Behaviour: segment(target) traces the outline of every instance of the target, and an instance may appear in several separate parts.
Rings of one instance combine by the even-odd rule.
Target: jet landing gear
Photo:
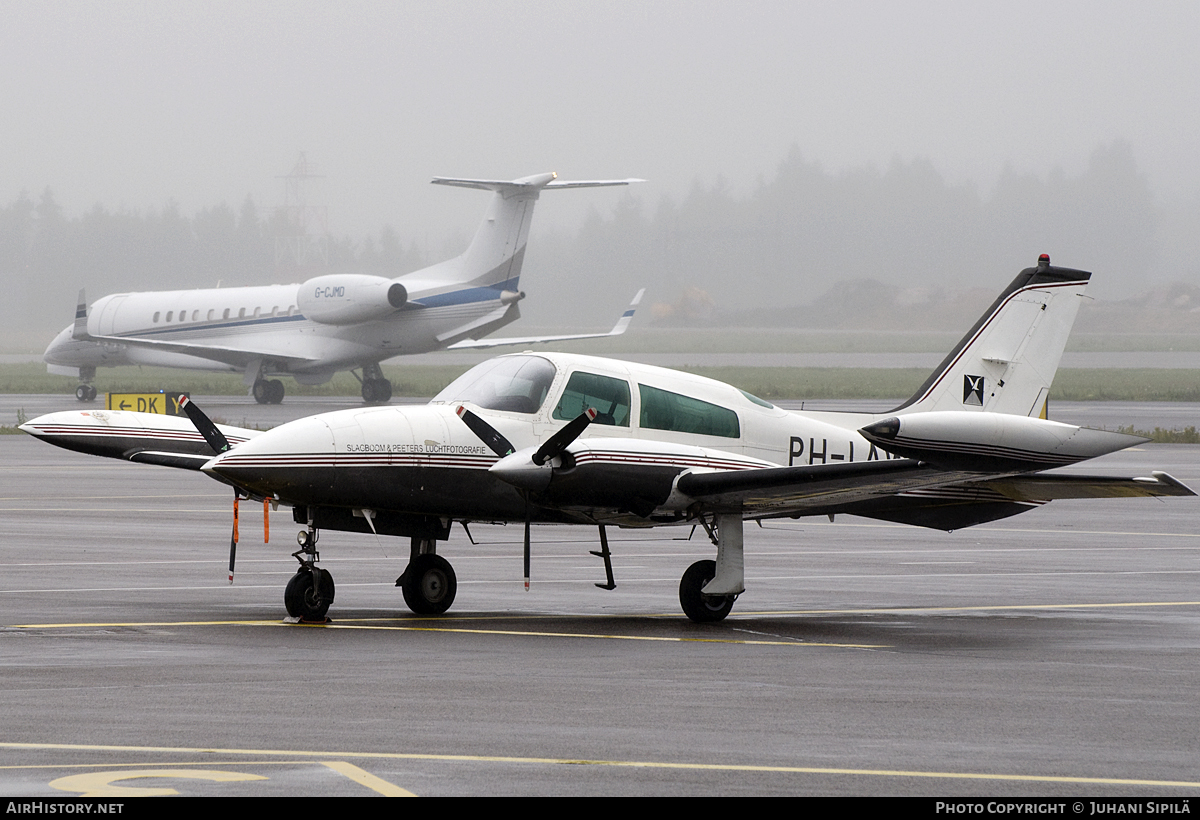
[[[360,380],[362,384],[362,396],[365,403],[388,403],[392,397],[393,388],[391,383],[384,377],[378,362],[362,366],[363,375]]]
[[[323,622],[335,596],[335,588],[332,576],[329,572],[315,565],[320,556],[316,549],[317,530],[311,527],[306,531],[302,531],[296,536],[301,548],[294,554],[301,566],[297,572],[289,581],[285,589],[284,602],[289,616],[305,621]]]
[[[257,403],[262,404],[279,404],[283,401],[285,394],[285,388],[283,384],[280,380],[273,380],[259,379],[254,382],[252,390],[253,395]]]
[[[695,623],[711,623],[723,620],[730,612],[736,599],[744,590],[744,566],[741,512],[715,514],[710,522],[701,517],[700,521],[718,549],[717,560],[702,560],[691,565],[683,575],[679,588],[679,599],[685,615]]]
[[[95,367],[81,367],[79,375],[81,382],[76,388],[75,395],[78,401],[83,402],[90,402],[95,400],[97,396],[97,389],[91,384],[91,380],[95,378]]]
[[[422,539],[413,537],[411,543],[410,561],[404,572],[396,581],[396,586],[401,587],[405,603],[413,613],[420,615],[440,615],[447,611],[453,603],[457,588],[456,574],[449,562],[435,554],[436,542],[431,539]]]

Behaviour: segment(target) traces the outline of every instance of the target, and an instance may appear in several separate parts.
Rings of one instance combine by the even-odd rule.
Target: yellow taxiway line
[[[25,750],[101,751],[188,754],[306,758],[322,758],[325,766],[328,759],[344,758],[388,760],[415,760],[533,765],[563,765],[701,771],[731,771],[753,773],[831,775],[994,781],[1088,785],[1142,786],[1165,788],[1200,788],[1200,782],[1129,778],[1083,777],[1010,773],[958,772],[829,767],[786,766],[567,758],[528,757],[485,755],[456,755],[388,752],[311,751],[299,750],[140,746],[23,743],[2,742],[0,749]],[[210,759],[205,765],[215,765]]]

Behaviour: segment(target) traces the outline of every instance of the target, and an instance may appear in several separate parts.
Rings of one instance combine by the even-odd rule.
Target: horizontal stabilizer
[[[549,172],[513,180],[500,180],[436,177],[431,180],[432,184],[494,191],[506,195],[527,191],[569,188],[604,187],[622,186],[646,181],[642,179],[633,178],[608,180],[592,180],[576,181],[558,180],[555,172]]]

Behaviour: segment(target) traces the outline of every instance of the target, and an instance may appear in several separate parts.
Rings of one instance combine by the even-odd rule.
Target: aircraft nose
[[[44,352],[43,360],[49,364],[67,364],[70,362],[65,361],[63,356],[72,340],[71,332],[72,328],[69,326],[55,336]]]

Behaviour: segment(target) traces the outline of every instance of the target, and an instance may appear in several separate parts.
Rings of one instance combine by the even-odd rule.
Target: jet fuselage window
[[[631,402],[628,381],[584,372],[574,372],[571,377],[553,413],[553,418],[565,420],[573,419],[590,407],[596,409],[597,415],[593,423],[614,426],[629,427]]]
[[[239,319],[244,318],[246,313],[246,309],[244,308],[240,308],[239,310],[238,317]]]
[[[227,320],[230,316],[230,309],[226,308],[223,312],[223,319]]]
[[[211,322],[214,318],[215,310],[211,309],[207,311],[207,320]]]
[[[157,311],[153,314],[153,323],[158,323],[160,319],[160,313],[161,312]]]
[[[173,319],[174,311],[168,311],[166,315],[166,317],[165,321],[168,323],[172,321]]]
[[[740,428],[737,414],[733,411],[707,402],[659,389],[639,384],[641,403],[640,424],[641,428],[664,430],[684,433],[734,438],[740,437]]]
[[[545,400],[557,371],[553,364],[544,358],[532,356],[496,358],[476,366],[450,384],[434,398],[433,402],[455,403],[469,402],[486,409],[532,414],[538,412]]]

